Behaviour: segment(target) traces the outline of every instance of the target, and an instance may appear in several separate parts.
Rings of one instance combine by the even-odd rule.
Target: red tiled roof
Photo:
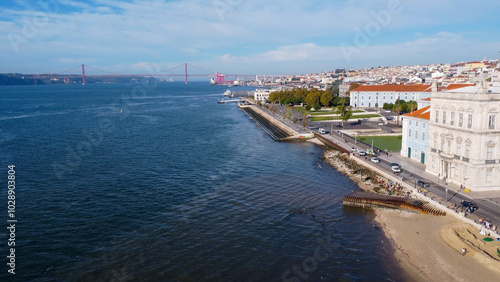
[[[431,99],[429,96],[428,98],[422,99],[422,101],[431,101]]]
[[[384,85],[364,85],[357,88],[351,91],[361,92],[365,91],[366,92],[370,91],[371,92],[379,92],[383,91],[396,92],[423,92],[428,89],[430,89],[431,85],[425,85],[419,84],[407,85],[391,84],[388,84]]]
[[[420,118],[426,119],[430,119],[430,110],[429,112],[430,106],[428,106],[421,109],[415,111],[411,113],[404,114],[403,116],[415,117]]]
[[[441,89],[449,90],[453,90],[465,87],[474,86],[476,85],[474,84],[451,84],[446,87]]]

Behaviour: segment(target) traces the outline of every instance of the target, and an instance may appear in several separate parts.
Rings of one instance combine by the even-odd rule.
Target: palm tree
[[[399,98],[394,105],[393,107],[393,111],[398,114],[397,118],[396,116],[397,124],[399,127],[399,114],[400,114],[403,108],[403,105],[399,102]]]
[[[409,101],[408,103],[407,101],[408,110],[411,112],[415,111],[418,107],[418,103],[415,101]]]
[[[337,114],[339,114],[341,118],[342,122],[342,128],[344,125],[344,121],[345,121],[349,120],[352,116],[353,113],[350,105],[346,105],[346,99],[345,97],[340,100],[340,104],[337,107]]]

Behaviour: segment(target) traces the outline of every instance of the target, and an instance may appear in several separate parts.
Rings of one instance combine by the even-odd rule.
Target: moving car
[[[319,131],[320,134],[326,134],[326,132],[324,128],[320,128]]]
[[[365,156],[366,154],[367,153],[363,150],[359,150],[358,152],[359,156]]]
[[[381,161],[376,157],[371,157],[371,159],[370,160],[375,163],[379,163]]]
[[[466,208],[469,207],[470,207],[472,211],[474,211],[478,209],[478,207],[475,203],[466,201],[462,201],[462,206]]]
[[[418,185],[425,188],[430,187],[430,184],[429,183],[424,181],[425,180],[419,179],[417,182]]]
[[[401,168],[398,166],[392,166],[391,169],[394,173],[400,173],[401,172]]]

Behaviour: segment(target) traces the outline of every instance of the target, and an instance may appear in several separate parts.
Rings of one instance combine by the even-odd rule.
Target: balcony
[[[460,160],[462,158],[458,155],[454,155],[454,159]]]
[[[467,162],[469,162],[469,158],[467,158],[463,157],[462,160],[462,161]]]
[[[441,157],[445,158],[450,159],[454,158],[454,155],[450,153],[446,153],[446,152],[440,150],[439,152],[438,152]]]
[[[437,152],[435,148],[431,148],[431,152],[436,153]]]
[[[485,160],[485,164],[495,164],[496,162],[496,160]]]

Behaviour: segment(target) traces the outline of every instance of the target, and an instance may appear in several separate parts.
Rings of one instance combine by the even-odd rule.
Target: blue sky
[[[344,68],[356,68],[398,65],[443,63],[500,58],[500,1],[424,0],[383,0],[379,1],[361,0],[324,1],[320,0],[273,0],[192,0],[188,1],[144,0],[117,1],[95,0],[84,1],[64,0],[8,1],[0,2],[0,72],[20,72],[25,73],[58,72],[83,64],[107,71],[121,73],[147,73],[153,70],[165,70],[185,62],[207,70],[230,74],[304,74]]]

